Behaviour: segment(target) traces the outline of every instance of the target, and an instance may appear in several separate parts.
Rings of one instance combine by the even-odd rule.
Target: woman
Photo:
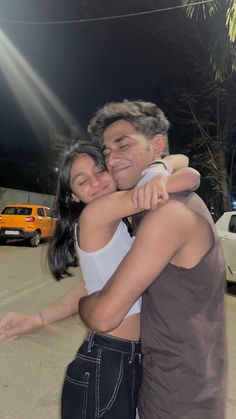
[[[57,229],[49,250],[49,264],[55,277],[60,278],[68,273],[68,267],[71,263],[75,264],[79,253],[80,264],[88,294],[98,290],[106,283],[132,245],[133,240],[130,236],[124,223],[121,218],[144,210],[136,208],[132,200],[134,191],[125,191],[113,193],[116,189],[114,181],[106,170],[100,150],[90,143],[81,145],[68,154],[60,173],[57,197],[57,208],[58,218]],[[140,301],[136,301],[120,325],[110,333],[103,335],[91,332],[80,348],[74,361],[68,366],[62,393],[62,419],[94,418],[102,416],[106,418],[134,418],[136,414],[136,409],[141,376],[141,358],[139,317],[140,309]],[[89,222],[85,221],[83,216],[85,204],[89,204],[98,197],[108,194],[104,202],[104,212],[100,215],[102,222],[100,227],[99,217]],[[158,198],[154,191],[157,187],[155,182],[149,181],[149,188],[142,188],[138,193],[135,191],[136,204],[141,201],[150,201],[149,208],[157,206]],[[74,233],[78,221],[78,240],[74,241]],[[187,183],[181,189],[193,187],[188,178]],[[154,175],[164,171],[160,168],[155,166]],[[174,182],[169,188],[170,193],[175,191]],[[158,186],[160,194],[164,194],[163,186]],[[176,160],[182,162],[181,157],[173,158],[173,165]],[[86,220],[88,220],[89,205],[86,209]],[[84,295],[83,289],[80,296]],[[150,176],[150,172],[144,176]]]

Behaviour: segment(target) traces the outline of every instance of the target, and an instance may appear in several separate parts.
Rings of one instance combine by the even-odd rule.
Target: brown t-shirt
[[[226,361],[225,352],[224,303],[225,273],[225,265],[220,243],[216,235],[213,221],[209,212],[202,200],[195,193],[173,194],[172,199],[179,200],[208,220],[212,228],[214,236],[214,242],[211,248],[196,266],[190,269],[181,268],[169,263],[164,270],[143,295],[141,315],[141,336],[143,355],[143,379],[140,396],[139,409],[139,419],[224,419],[225,403],[225,367]]]

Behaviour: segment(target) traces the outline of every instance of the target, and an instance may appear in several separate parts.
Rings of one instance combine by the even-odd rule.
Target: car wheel
[[[30,238],[30,246],[33,247],[37,247],[39,245],[41,236],[40,232],[36,231],[32,234],[34,235]]]
[[[232,288],[234,288],[236,284],[236,283],[235,283],[231,281],[227,281],[226,288],[229,292]]]
[[[7,239],[5,238],[0,238],[0,245],[4,245],[6,243]]]

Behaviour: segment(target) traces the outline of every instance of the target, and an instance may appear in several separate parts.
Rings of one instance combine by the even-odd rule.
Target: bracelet
[[[40,310],[37,314],[37,315],[40,319],[42,321],[42,325],[45,326],[45,320],[43,315],[41,311]]]
[[[173,168],[171,163],[170,160],[166,161],[163,161],[163,159],[158,159],[160,160],[155,160],[148,165],[148,167],[149,167],[154,164],[161,164],[166,168],[164,169],[168,170],[168,173],[171,174],[173,173]]]
[[[152,176],[159,175],[167,175],[169,174],[168,170],[164,167],[164,165],[161,167],[148,167],[141,172],[141,175],[142,177],[148,173],[153,173],[154,175]]]
[[[136,186],[138,187],[142,186],[152,179],[156,176],[158,175],[163,176],[167,176],[169,175],[167,170],[163,167],[149,167],[151,168],[146,168],[141,174],[142,178],[139,181]]]
[[[166,170],[168,170],[168,168],[166,164],[162,159],[157,159],[159,160],[155,160],[151,162],[148,166],[149,167],[154,164],[159,164],[163,165]]]

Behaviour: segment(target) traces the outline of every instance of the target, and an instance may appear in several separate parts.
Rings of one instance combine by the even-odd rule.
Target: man
[[[135,300],[143,294],[141,318],[141,336],[143,355],[143,382],[141,391],[139,413],[141,419],[223,419],[225,402],[224,292],[225,268],[221,248],[215,232],[213,221],[203,201],[194,192],[172,196],[168,202],[157,209],[144,214],[132,248],[103,290],[86,297],[80,301],[80,313],[90,328],[101,332],[107,332],[117,327]],[[132,102],[124,101],[120,103],[111,103],[99,110],[88,127],[92,137],[103,143],[107,167],[121,190],[132,188],[141,177],[142,171],[158,156],[165,153],[169,124],[162,111],[155,104],[138,101]]]

